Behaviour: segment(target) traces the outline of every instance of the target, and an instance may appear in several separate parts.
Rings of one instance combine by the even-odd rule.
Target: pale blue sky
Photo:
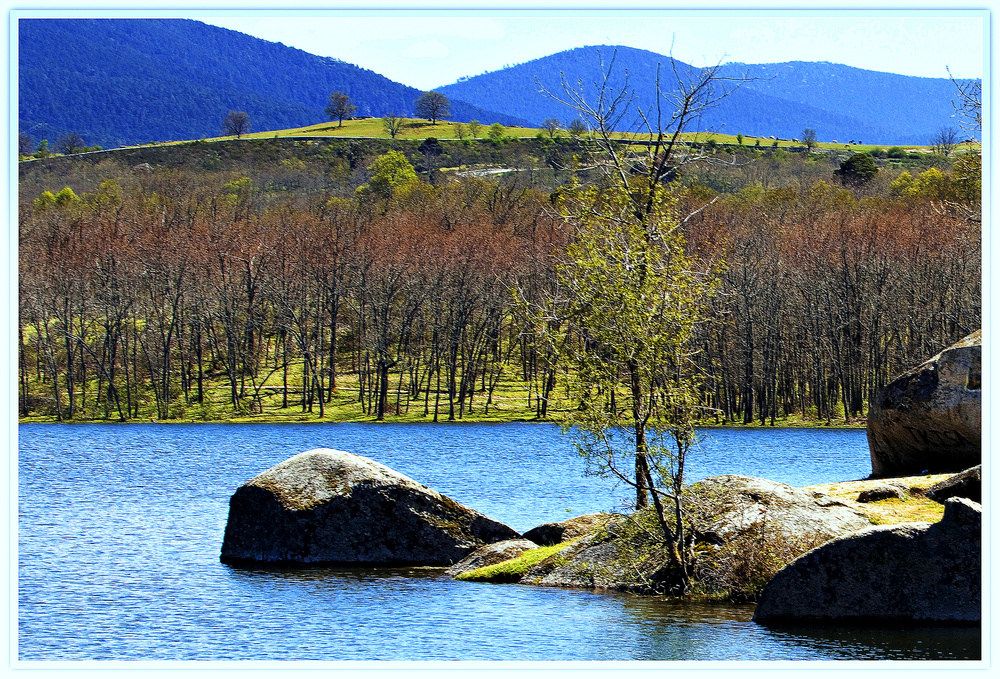
[[[239,11],[213,16],[192,12],[187,16],[324,56],[335,57],[423,90],[448,84],[463,76],[474,75],[582,45],[619,44],[671,54],[680,60],[700,67],[721,61],[755,63],[793,61],[829,61],[867,69],[928,77],[948,77],[947,66],[956,77],[983,77],[984,62],[984,29],[986,18],[983,12],[899,10],[861,13],[856,10],[795,11],[723,10],[678,11],[565,9],[545,10],[404,10],[383,9],[372,11],[316,10],[276,13],[271,10]]]

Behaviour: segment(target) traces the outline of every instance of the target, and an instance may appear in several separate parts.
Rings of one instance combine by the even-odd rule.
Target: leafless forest
[[[565,370],[545,352],[512,291],[543,297],[554,286],[553,256],[571,233],[553,208],[553,194],[568,176],[555,169],[575,151],[555,140],[508,144],[488,158],[467,143],[405,149],[410,164],[392,170],[372,164],[385,153],[350,144],[242,142],[255,153],[235,157],[160,149],[159,163],[114,156],[22,162],[19,216],[19,415],[64,420],[205,419],[289,413],[329,417],[331,405],[349,399],[358,415],[455,420],[490,414],[501,396],[522,400],[528,416],[547,417],[572,406],[560,390]],[[689,250],[704,269],[717,271],[721,281],[697,344],[706,419],[714,423],[854,422],[862,418],[875,391],[892,377],[980,327],[981,284],[978,180],[963,161],[946,159],[909,168],[883,163],[876,178],[862,186],[841,186],[831,159],[764,149],[729,154],[678,179],[678,208]],[[479,177],[441,170],[471,162],[519,170]]]

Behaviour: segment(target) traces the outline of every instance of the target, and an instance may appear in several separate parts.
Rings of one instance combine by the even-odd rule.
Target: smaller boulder
[[[595,532],[607,523],[609,515],[602,513],[595,513],[576,517],[559,522],[543,524],[523,533],[524,538],[544,546],[556,544]]]
[[[777,573],[764,588],[752,620],[763,623],[811,621],[978,624],[981,620],[981,505],[963,498],[953,498],[946,501],[943,519],[934,525],[924,522],[878,526],[830,541],[806,553]]]
[[[444,573],[453,577],[469,571],[503,562],[517,557],[526,551],[537,548],[539,545],[527,539],[513,539],[485,545],[473,552],[457,563],[447,569]]]
[[[521,583],[555,587],[626,590],[641,589],[645,582],[644,576],[635,572],[628,560],[622,558],[619,542],[616,538],[616,526],[611,524],[608,531],[596,532],[582,538],[529,569],[521,579]]]
[[[868,503],[891,499],[905,500],[908,494],[906,488],[898,484],[880,484],[871,488],[861,491],[856,500],[861,503]]]
[[[925,497],[943,504],[949,497],[963,497],[977,502],[981,502],[982,493],[981,488],[981,465],[977,465],[938,483],[927,489],[924,493]]]

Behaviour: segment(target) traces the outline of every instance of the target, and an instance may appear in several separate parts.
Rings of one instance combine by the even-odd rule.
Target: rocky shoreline
[[[537,527],[522,534],[370,459],[342,451],[319,449],[298,454],[253,478],[233,494],[220,560],[231,565],[347,564],[445,566],[456,579],[532,585],[617,590],[653,594],[669,593],[675,578],[649,513],[587,515]],[[829,485],[837,494],[738,475],[725,475],[706,479],[687,488],[686,503],[695,532],[698,570],[693,596],[741,601],[759,601],[766,612],[761,621],[794,618],[788,607],[769,602],[768,590],[787,598],[790,587],[772,584],[779,574],[803,568],[813,574],[818,567],[795,566],[834,552],[832,572],[841,572],[842,553],[859,554],[851,541],[894,540],[902,545],[910,537],[896,580],[913,570],[912,563],[933,563],[938,573],[979,573],[979,505],[971,500],[950,498],[943,506],[924,496],[930,488],[943,486],[938,475],[892,482],[868,480]],[[978,577],[958,577],[960,606],[942,594],[940,581],[926,580],[938,589],[906,600],[929,598],[938,602],[937,610],[957,612],[941,621],[978,621],[970,601],[978,602]],[[875,508],[889,503],[922,508],[942,507],[943,518],[937,522],[897,522],[882,526]],[[826,577],[827,587],[818,587],[806,576],[797,576],[798,590],[830,593],[833,577]],[[963,546],[941,552],[942,541],[956,531]],[[890,610],[879,604],[887,620],[907,617],[898,606]],[[847,578],[843,586],[853,593],[863,590],[857,578]],[[794,610],[827,610],[801,603],[808,597],[800,593]],[[880,488],[889,488],[889,496],[871,499]],[[919,608],[921,621],[934,612]],[[871,583],[884,583],[888,576],[884,573]],[[910,589],[917,592],[920,583],[908,583]],[[865,572],[854,563],[850,572]],[[868,599],[882,601],[884,593]]]
[[[229,564],[343,564],[444,566],[457,579],[550,586],[622,590],[653,594],[677,593],[711,598],[757,602],[756,621],[821,620],[978,624],[981,620],[981,376],[981,338],[978,331],[890,383],[877,398],[868,426],[873,472],[869,479],[803,488],[734,474],[712,477],[686,487],[683,494],[690,553],[683,578],[678,578],[678,561],[648,509],[628,514],[594,514],[536,527],[521,534],[373,460],[342,451],[319,449],[300,453],[251,479],[233,493],[220,559]]]

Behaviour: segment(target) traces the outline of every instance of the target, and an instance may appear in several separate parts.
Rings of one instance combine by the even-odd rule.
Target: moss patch
[[[540,562],[573,544],[577,540],[571,540],[554,545],[541,547],[529,550],[516,557],[497,564],[486,566],[457,575],[456,580],[479,581],[505,583],[518,582],[528,570]]]
[[[944,505],[923,497],[923,491],[954,474],[940,474],[882,479],[871,479],[809,486],[809,490],[817,490],[844,502],[848,506],[865,514],[873,524],[880,525],[925,521],[935,523],[943,517]],[[905,500],[891,499],[867,503],[857,503],[857,497],[861,492],[882,484],[898,482],[910,490]]]

